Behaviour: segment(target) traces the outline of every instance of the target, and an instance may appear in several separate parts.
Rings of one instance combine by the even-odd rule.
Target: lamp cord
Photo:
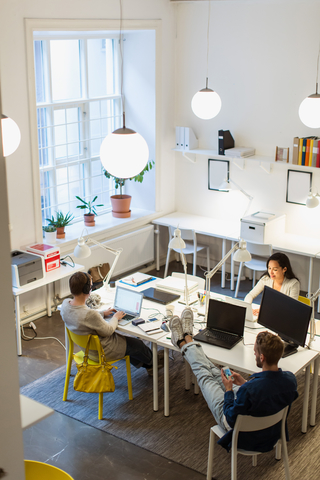
[[[123,95],[123,48],[122,27],[123,13],[122,4],[122,0],[119,0],[120,12],[120,38],[119,42],[120,48],[120,64],[121,62],[120,71],[121,79],[120,81],[121,97],[123,112],[123,128],[125,128],[125,101]]]
[[[320,50],[320,41],[319,43],[319,49],[317,61],[316,79],[316,94],[318,94],[318,78],[319,66]]]
[[[210,17],[211,5],[211,1],[209,1],[208,10],[208,18],[207,35],[207,75],[206,73],[207,82],[208,83],[208,69],[209,53],[209,48],[210,42],[209,44],[210,28]],[[208,87],[208,85],[207,83],[206,87],[207,89]]]

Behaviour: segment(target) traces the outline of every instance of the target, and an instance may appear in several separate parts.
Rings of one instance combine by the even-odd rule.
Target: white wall
[[[318,22],[320,14],[320,1],[280,1],[261,0],[257,1],[237,1],[211,2],[209,66],[209,87],[218,92],[222,101],[222,109],[217,117],[208,121],[198,119],[191,111],[190,102],[195,92],[205,87],[208,2],[186,3],[176,5],[177,24],[176,53],[176,125],[191,126],[199,139],[199,148],[218,149],[218,129],[230,130],[237,146],[255,147],[257,154],[274,157],[276,146],[289,147],[291,159],[293,136],[320,135],[319,129],[309,129],[302,124],[298,116],[299,103],[308,95],[315,92],[316,65],[320,38]],[[254,197],[250,212],[261,210],[287,214],[287,232],[320,237],[319,208],[310,210],[305,207],[286,203],[286,189],[287,165],[273,164],[273,172],[269,175],[263,171],[256,162],[248,159],[244,171],[231,164],[231,177],[246,191]],[[189,163],[180,153],[176,153],[176,202],[177,208],[183,211],[217,217],[240,218],[246,209],[248,201],[240,192],[224,193],[209,191],[207,187],[207,157],[198,155],[196,164]],[[292,257],[305,289],[308,260],[302,258]],[[313,169],[313,186],[320,190],[320,171]],[[315,271],[316,286],[319,276],[319,270]]]
[[[132,32],[124,32],[124,59],[123,90],[125,97],[126,127],[135,129],[147,141],[149,148],[149,156],[150,160],[155,160],[156,146],[155,138],[156,128],[156,58],[155,31],[146,31]],[[126,181],[126,193],[132,195],[132,207],[143,208],[148,204],[148,209],[153,210],[156,208],[155,201],[155,168],[150,172],[144,174],[143,190],[138,182],[130,181]]]

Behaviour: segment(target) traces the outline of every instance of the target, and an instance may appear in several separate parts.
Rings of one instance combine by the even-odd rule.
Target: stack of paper
[[[149,275],[143,273],[137,272],[121,280],[121,282],[130,285],[137,286],[147,282],[153,279],[153,277]]]
[[[162,290],[167,292],[179,294],[179,295],[184,294],[185,290],[185,279],[183,278],[179,278],[170,276],[161,280],[157,283],[156,288],[158,290]],[[197,290],[198,288],[198,282],[187,279],[189,280],[187,282],[189,293],[191,293]]]
[[[235,148],[230,148],[224,151],[226,156],[242,158],[240,157],[248,157],[254,155],[255,155],[255,150],[254,148],[244,147],[233,147]]]
[[[161,329],[162,321],[160,320],[156,320],[156,321],[144,323],[138,325],[140,329],[144,330],[143,331],[149,335],[151,335],[161,333],[165,334],[164,330]]]

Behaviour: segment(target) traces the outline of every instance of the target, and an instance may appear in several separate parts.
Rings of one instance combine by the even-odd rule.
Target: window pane
[[[45,84],[44,61],[44,54],[43,50],[44,46],[44,41],[35,41],[34,44],[35,71],[36,93],[36,102],[38,103],[45,102],[46,96]]]
[[[66,185],[68,182],[68,172],[66,167],[61,167],[63,168],[58,168],[56,171],[56,181],[57,185]]]
[[[113,47],[114,39],[90,39],[87,44],[88,54],[88,67],[89,97],[98,97],[115,94],[114,63],[114,51]]]
[[[80,42],[79,40],[50,40],[51,66],[52,92],[52,100],[55,101],[68,100],[77,98],[81,98],[80,56],[79,46]]]

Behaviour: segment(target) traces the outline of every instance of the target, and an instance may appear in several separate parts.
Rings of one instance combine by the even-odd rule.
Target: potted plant
[[[56,227],[52,225],[47,225],[42,227],[43,229],[45,239],[46,243],[51,244],[55,244],[56,242]]]
[[[131,216],[130,204],[131,202],[131,196],[123,194],[122,190],[126,180],[134,181],[137,182],[142,183],[144,179],[144,174],[152,169],[155,163],[153,160],[150,160],[139,174],[133,177],[126,179],[118,178],[113,176],[105,170],[104,175],[109,179],[114,177],[115,185],[115,189],[120,189],[120,195],[113,195],[110,197],[112,206],[112,215],[117,218],[127,218]]]
[[[87,202],[78,196],[76,196],[77,199],[83,203],[75,208],[83,209],[87,209],[89,213],[84,213],[84,221],[85,225],[91,227],[91,226],[95,226],[95,215],[98,215],[96,209],[98,207],[102,207],[103,205],[104,204],[94,205],[93,205],[97,199],[97,196],[94,197],[92,201]]]
[[[57,213],[56,211],[56,219],[53,215],[51,219],[46,219],[49,223],[49,225],[56,227],[57,233],[57,239],[61,239],[65,238],[65,227],[70,224],[73,219],[74,218],[70,212],[68,212],[65,216],[62,211],[58,211]]]

